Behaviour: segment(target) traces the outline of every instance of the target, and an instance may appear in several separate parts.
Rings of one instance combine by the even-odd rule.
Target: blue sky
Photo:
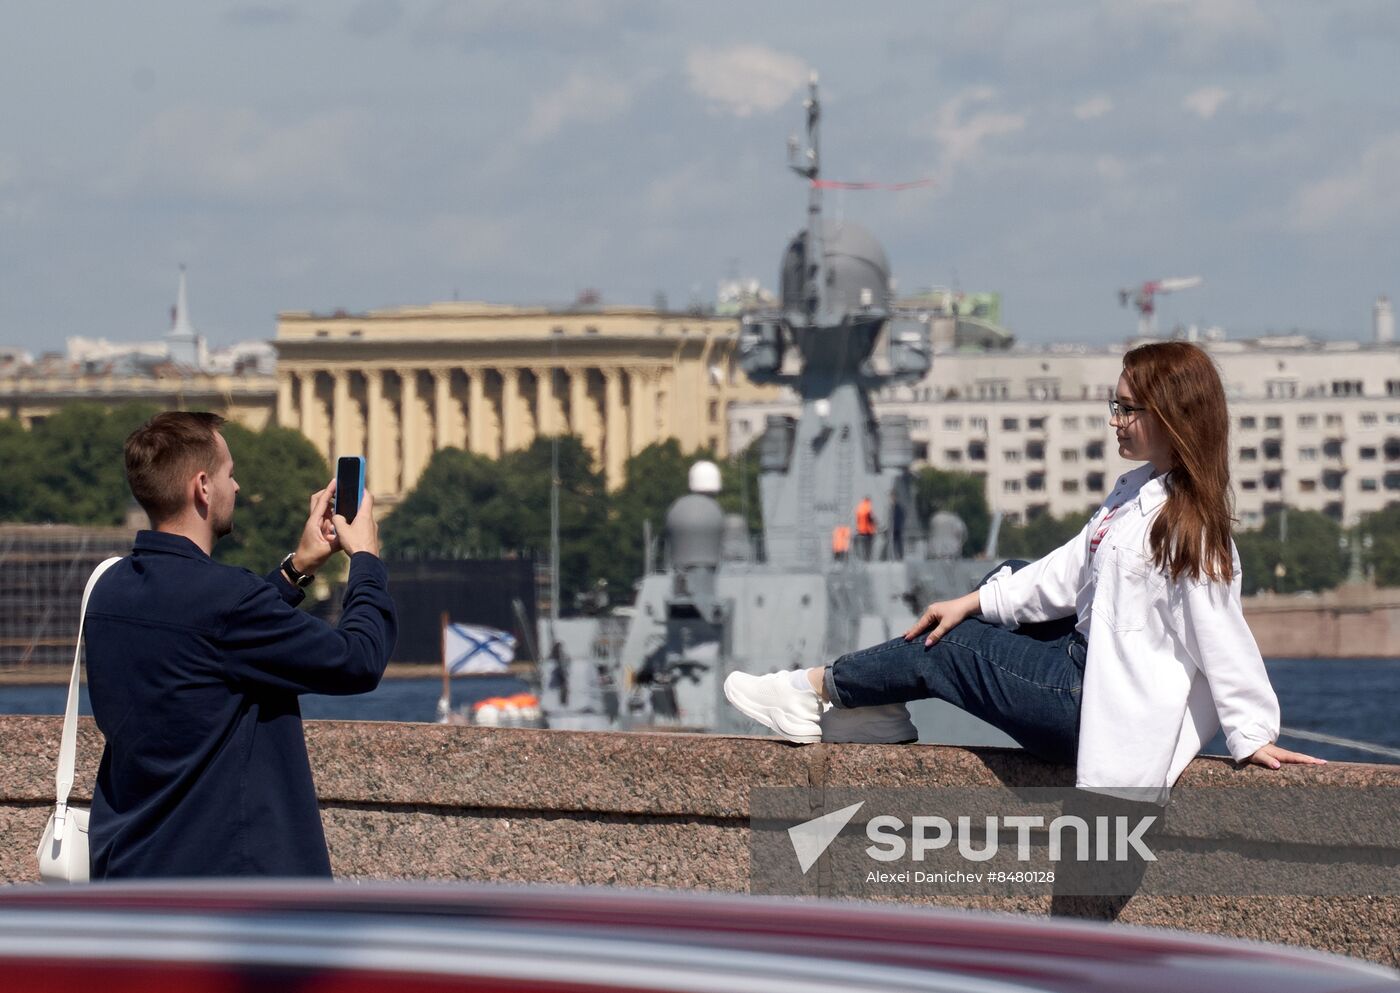
[[[886,246],[901,291],[941,284],[1003,292],[1005,320],[1025,342],[1119,340],[1134,330],[1135,316],[1119,307],[1116,290],[1152,277],[1202,274],[1206,285],[1162,300],[1161,321],[1223,325],[1233,337],[1298,327],[1336,338],[1367,335],[1374,297],[1400,291],[1400,5],[1384,0],[1262,3],[1248,0],[1106,0],[848,3],[656,3],[633,0],[364,0],[358,3],[50,4],[7,10],[0,62],[0,344],[58,350],[69,334],[144,339],[165,331],[179,262],[188,264],[193,322],[215,343],[273,335],[277,310],[365,309],[454,298],[562,304],[592,286],[611,304],[712,299],[715,281],[733,270],[774,285],[782,245],[802,222],[806,190],[784,167],[786,136],[801,127],[801,92],[812,69],[822,78],[824,174],[837,180],[936,180],[924,191],[832,194],[830,211],[868,226]]]

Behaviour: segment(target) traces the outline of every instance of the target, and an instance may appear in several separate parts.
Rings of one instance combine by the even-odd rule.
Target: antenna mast
[[[806,279],[804,295],[805,313],[808,327],[818,326],[824,309],[822,293],[825,282],[821,216],[821,187],[817,181],[820,175],[819,146],[820,108],[817,87],[817,75],[814,71],[809,78],[809,93],[803,105],[807,112],[806,145],[800,151],[795,139],[789,142],[789,167],[809,181],[808,223],[805,242],[805,255]]]

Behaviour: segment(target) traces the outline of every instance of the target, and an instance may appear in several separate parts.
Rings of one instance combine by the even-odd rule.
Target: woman
[[[1122,457],[1146,464],[1121,476],[1109,497],[1075,538],[1033,564],[1008,563],[963,598],[932,603],[902,638],[839,658],[831,666],[758,676],[734,672],[725,683],[726,696],[740,711],[793,741],[820,741],[824,708],[873,708],[936,696],[992,724],[1044,759],[1077,763],[1077,786],[1139,799],[1162,799],[1183,769],[1221,726],[1233,759],[1277,769],[1284,763],[1321,764],[1322,760],[1277,747],[1280,708],[1241,608],[1239,559],[1231,537],[1227,404],[1219,375],[1205,352],[1185,342],[1147,344],[1127,352],[1110,409]],[[887,712],[871,711],[873,717],[897,728]]]

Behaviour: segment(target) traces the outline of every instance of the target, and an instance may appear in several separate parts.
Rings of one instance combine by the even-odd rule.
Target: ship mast
[[[825,282],[825,265],[822,238],[821,209],[822,190],[818,181],[820,174],[819,139],[820,107],[817,90],[817,75],[814,71],[809,78],[809,93],[803,105],[807,112],[805,147],[800,152],[795,137],[789,144],[789,167],[809,181],[808,219],[805,242],[805,257],[806,281],[804,289],[805,326],[812,327],[820,326],[823,310],[823,289]]]

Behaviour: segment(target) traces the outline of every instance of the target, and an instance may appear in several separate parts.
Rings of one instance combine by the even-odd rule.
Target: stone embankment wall
[[[1265,658],[1400,658],[1400,589],[1379,589],[1368,586],[1345,586],[1313,597],[1259,595],[1244,600],[1245,615]]]
[[[358,722],[310,722],[307,737],[334,868],[339,877],[529,882],[653,887],[742,892],[749,886],[749,790],[762,787],[844,788],[1069,786],[1073,771],[1038,762],[1017,751],[921,746],[831,745],[794,746],[769,738],[651,733],[581,733]],[[1137,895],[1114,904],[1036,895],[1012,898],[931,896],[927,901],[1040,914],[1065,913],[1304,945],[1400,966],[1395,920],[1400,919],[1400,897],[1226,897]],[[34,847],[50,810],[60,719],[55,717],[0,717],[0,881],[34,880]],[[1338,763],[1314,769],[1236,769],[1226,760],[1205,758],[1192,763],[1179,785],[1260,790],[1284,784],[1392,791],[1400,787],[1400,767]],[[1300,840],[1296,824],[1249,824],[1245,834],[1276,833],[1278,849],[1294,860],[1325,862],[1347,857],[1325,841]],[[1393,874],[1400,848],[1393,826],[1350,825],[1349,843],[1370,831],[1368,858]],[[80,730],[75,802],[89,797],[101,739],[90,720]],[[1183,838],[1197,850],[1230,847],[1231,837],[1190,837],[1189,825]]]

